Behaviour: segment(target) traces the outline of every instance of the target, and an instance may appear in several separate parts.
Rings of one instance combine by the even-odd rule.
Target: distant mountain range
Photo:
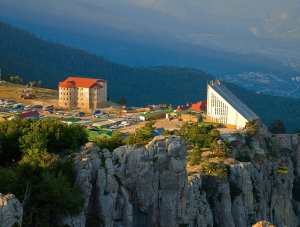
[[[88,51],[104,57],[109,60],[130,66],[156,66],[160,65],[197,68],[216,77],[239,85],[255,91],[279,96],[300,97],[299,86],[300,53],[299,40],[300,29],[296,22],[299,18],[300,4],[297,0],[288,0],[284,2],[277,0],[270,2],[266,0],[240,1],[228,0],[224,2],[216,0],[209,1],[203,0],[170,1],[164,0],[143,1],[133,0],[27,0],[1,0],[0,19],[17,27],[28,30],[40,37]]]
[[[87,53],[86,51],[67,46],[51,41],[45,41],[26,31],[15,28],[7,24],[0,22],[0,66],[3,76],[8,77],[11,75],[19,75],[25,82],[42,80],[42,86],[57,88],[58,82],[62,81],[69,76],[79,76],[95,78],[102,78],[108,80],[108,96],[111,101],[116,101],[124,97],[127,101],[127,106],[145,106],[149,104],[172,104],[175,109],[179,105],[184,105],[188,102],[196,102],[206,99],[206,88],[208,81],[216,79],[212,75],[207,74],[200,70],[194,68],[167,66],[137,67],[131,67],[113,62],[107,60],[94,54]],[[263,123],[269,125],[277,119],[281,120],[287,128],[288,132],[292,132],[296,127],[300,128],[299,120],[300,112],[300,99],[295,99],[278,97],[262,94],[258,94],[231,83],[224,83],[228,88],[257,114],[261,117]]]

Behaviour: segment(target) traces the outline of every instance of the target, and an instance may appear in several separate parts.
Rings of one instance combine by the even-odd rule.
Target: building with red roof
[[[59,89],[59,106],[69,108],[75,107],[89,109],[96,109],[102,107],[103,103],[107,101],[107,81],[102,79],[89,78],[73,77],[69,77],[64,81],[59,83],[58,87]]]
[[[176,111],[181,111],[190,109],[192,105],[189,103],[188,104],[184,106],[182,105],[177,107]]]
[[[192,104],[192,105],[189,109],[197,111],[206,111],[207,107],[207,101],[205,100],[201,101],[200,101],[194,104]]]

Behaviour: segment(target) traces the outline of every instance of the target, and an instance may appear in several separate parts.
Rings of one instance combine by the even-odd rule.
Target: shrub
[[[191,166],[195,165],[199,164],[199,163],[201,159],[201,150],[197,148],[193,149],[195,150],[189,152],[188,160],[190,165],[193,165]]]
[[[207,162],[202,165],[202,170],[206,176],[215,177],[222,179],[227,179],[228,177],[228,171],[226,165],[222,163]]]

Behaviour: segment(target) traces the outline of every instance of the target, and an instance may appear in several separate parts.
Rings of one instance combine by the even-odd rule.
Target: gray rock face
[[[201,178],[194,178],[193,183],[189,183],[186,170],[186,157],[187,153],[183,139],[179,137],[162,137],[157,137],[144,148],[132,146],[124,146],[117,149],[112,153],[105,149],[100,150],[92,143],[86,144],[75,158],[76,162],[75,167],[77,173],[76,184],[82,188],[83,192],[82,198],[85,202],[84,210],[80,215],[72,217],[69,216],[61,218],[60,223],[69,225],[73,227],[80,227],[85,226],[86,219],[93,218],[97,216],[101,218],[103,225],[109,227],[117,226],[121,227],[138,226],[160,226],[164,227],[177,226],[183,224],[196,223],[196,226],[213,226],[212,213],[208,203],[205,200],[205,191],[201,196],[199,192],[202,182]]]
[[[241,152],[249,154],[249,156],[261,160],[257,162],[238,162],[228,165],[230,173],[228,179],[215,179],[208,181],[201,172],[188,176],[186,170],[186,160],[187,152],[182,138],[158,136],[144,148],[133,146],[123,146],[110,153],[107,149],[101,149],[92,143],[86,144],[77,156],[75,166],[77,173],[76,184],[82,188],[85,204],[83,212],[75,217],[65,217],[61,219],[61,223],[74,227],[82,227],[86,225],[86,220],[100,217],[102,225],[110,227],[153,226],[170,227],[171,226],[210,227],[214,226],[227,227],[269,226],[269,222],[278,227],[298,227],[298,221],[300,214],[300,204],[292,200],[292,193],[294,176],[293,165],[289,156],[285,156],[285,162],[288,168],[288,174],[281,174],[277,171],[280,159],[271,161],[265,157],[270,152],[267,144],[268,140],[261,137],[252,142],[252,148],[247,147],[244,141],[236,145],[235,154]],[[294,136],[273,138],[273,148],[279,150],[288,146],[295,158],[300,148],[298,140]],[[266,131],[262,127],[260,131]]]
[[[265,127],[261,127],[259,135],[247,147],[245,139],[238,141],[231,153],[231,157],[236,157],[240,154],[247,155],[252,158],[252,162],[241,162],[235,161],[228,165],[229,174],[228,179],[208,178],[202,172],[186,173],[186,161],[187,153],[183,139],[179,137],[163,136],[155,137],[145,148],[134,146],[123,146],[118,148],[113,152],[100,148],[92,142],[84,145],[74,159],[76,174],[75,185],[81,187],[83,194],[84,208],[80,214],[73,216],[68,215],[62,217],[58,220],[61,225],[66,224],[72,227],[82,227],[87,226],[87,221],[92,220],[105,227],[171,227],[175,226],[204,227],[246,227],[255,226],[298,227],[300,222],[300,203],[293,199],[294,177],[299,177],[300,163],[300,137],[296,135],[272,135],[267,132]],[[19,201],[12,195],[0,195],[0,226],[11,227],[15,222],[21,223],[23,210]],[[288,170],[287,174],[278,173],[278,168],[280,161],[284,160]]]
[[[4,195],[0,193],[0,226],[3,227],[12,227],[14,224],[18,223],[21,227],[23,213],[23,209],[21,204],[18,199],[16,199],[14,195],[10,194]]]

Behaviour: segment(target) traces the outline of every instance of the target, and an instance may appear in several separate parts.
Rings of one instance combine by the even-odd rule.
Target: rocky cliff
[[[132,146],[124,146],[117,149],[112,153],[105,149],[101,149],[91,142],[82,148],[80,155],[76,157],[76,165],[77,175],[76,184],[81,186],[84,192],[85,207],[81,215],[74,217],[66,217],[62,219],[62,223],[72,226],[85,226],[84,219],[97,220],[105,226],[160,226],[164,227],[177,226],[181,224],[196,223],[196,225],[213,226],[212,212],[205,198],[205,193],[199,195],[199,190],[202,186],[201,176],[193,178],[189,182],[186,169],[186,158],[187,152],[182,138],[178,137],[157,137],[144,148]],[[99,216],[101,220],[97,219]]]
[[[299,173],[300,153],[299,149],[300,139],[299,135],[270,135],[265,126],[261,126],[258,134],[249,141],[242,136],[237,137],[226,160],[218,159],[214,160],[215,163],[225,163],[228,177],[209,176],[201,170],[201,163],[195,168],[191,168],[187,163],[187,152],[183,138],[178,137],[164,136],[155,137],[145,148],[134,146],[123,146],[118,148],[113,152],[100,148],[93,143],[88,143],[76,154],[75,161],[76,176],[75,185],[80,186],[83,192],[84,208],[80,215],[60,217],[60,223],[73,227],[96,226],[114,227],[149,226],[173,227],[177,226],[204,227],[242,227],[255,226],[298,227],[300,222],[300,194],[298,197],[300,186]],[[283,174],[278,172],[279,163],[284,161],[289,173]]]
[[[227,164],[228,172],[228,178],[224,179],[208,177],[200,171],[187,171],[186,165],[187,153],[183,139],[178,137],[157,137],[144,148],[133,146],[124,146],[117,149],[113,152],[97,147],[94,143],[89,143],[84,146],[76,158],[76,166],[77,173],[76,184],[81,186],[84,192],[85,207],[81,215],[74,217],[65,217],[61,222],[73,226],[85,226],[85,221],[94,220],[105,226],[192,226],[210,227],[214,226],[227,227],[245,227],[269,222],[278,227],[288,226],[297,227],[300,208],[299,203],[293,200],[293,182],[298,172],[299,146],[299,137],[295,135],[279,135],[273,136],[262,126],[260,133],[247,144],[244,138],[237,139],[234,149],[230,153],[231,157],[247,156],[252,160],[248,162],[240,162],[235,160]],[[287,174],[278,173],[278,167],[282,156],[289,170]]]
[[[16,199],[14,195],[10,194],[6,195],[4,195],[0,193],[0,226],[3,227],[21,226],[22,219],[23,213],[23,209],[21,204],[18,199]]]

